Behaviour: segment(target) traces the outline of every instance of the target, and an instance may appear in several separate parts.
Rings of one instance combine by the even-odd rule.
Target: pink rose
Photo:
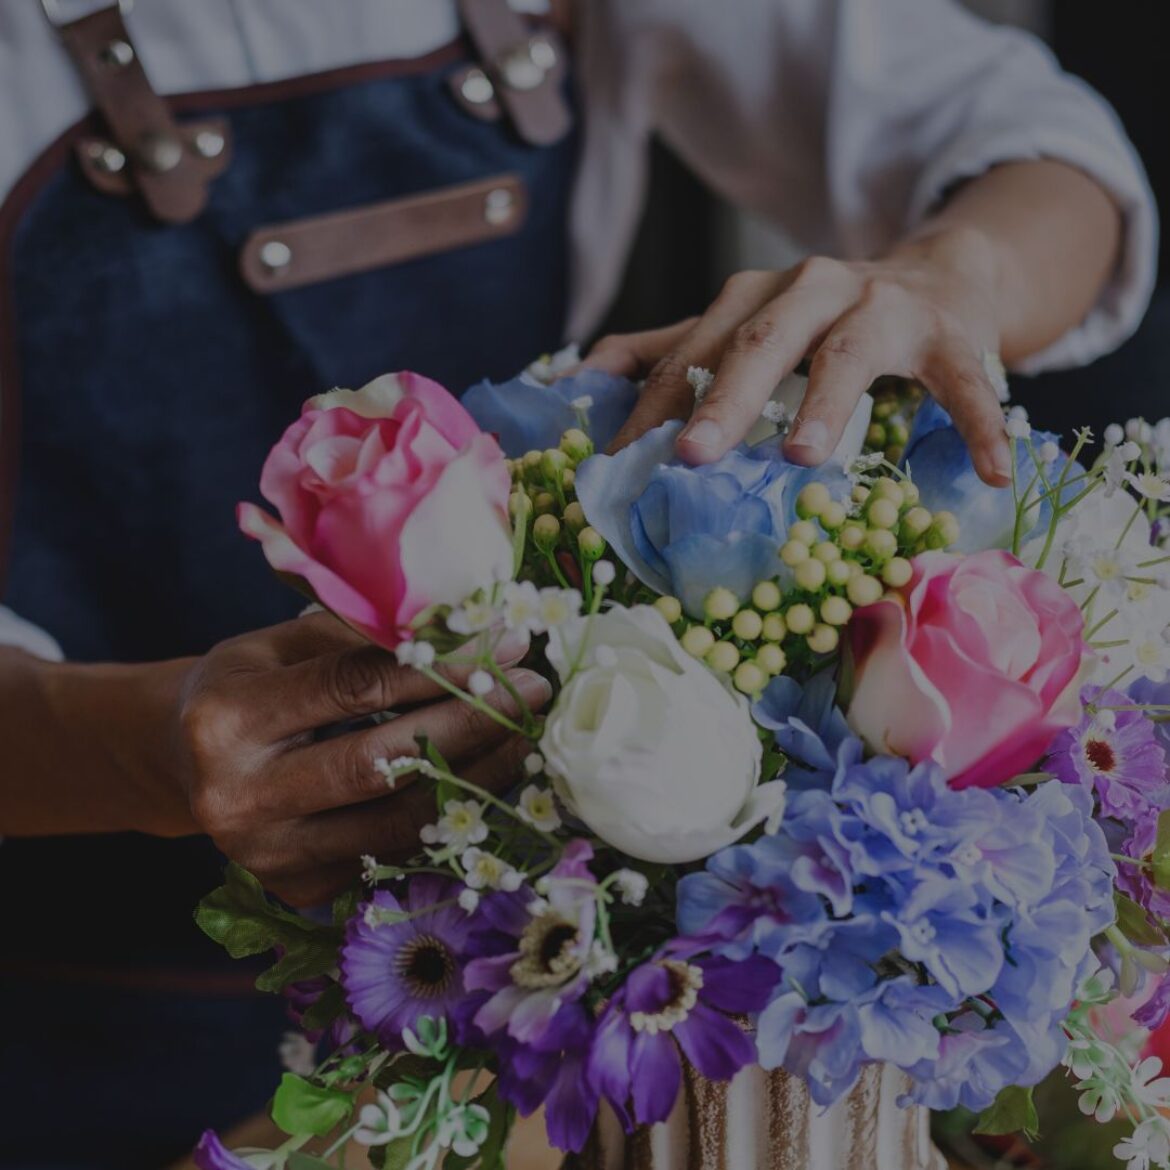
[[[1028,568],[1008,553],[993,550],[962,557],[930,552],[915,559],[912,582],[897,593],[856,612],[848,628],[847,721],[873,751],[939,764],[953,787],[992,787],[1031,769],[1050,746],[1055,736],[1080,718],[1079,675],[1085,650],[1083,613],[1069,594],[1047,575]]]
[[[512,550],[507,508],[511,479],[496,439],[482,432],[460,403],[438,384],[411,372],[380,377],[358,391],[338,390],[310,399],[267,458],[261,477],[261,493],[278,511],[281,523],[253,504],[241,503],[237,515],[242,532],[260,541],[273,569],[304,579],[322,604],[375,642],[391,649],[407,636],[412,620],[434,605],[460,603],[477,591],[512,575]]]

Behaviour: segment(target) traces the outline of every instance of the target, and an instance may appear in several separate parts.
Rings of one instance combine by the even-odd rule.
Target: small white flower
[[[481,601],[468,601],[451,612],[446,621],[449,630],[460,635],[469,636],[489,628],[495,620],[496,614],[491,605]]]
[[[1049,440],[1041,444],[1037,452],[1039,460],[1046,465],[1050,465],[1056,462],[1060,455],[1060,447],[1055,441]]]
[[[594,940],[584,966],[585,972],[590,979],[596,979],[611,974],[618,969],[619,962],[617,956],[599,940]]]
[[[1010,438],[1018,440],[1025,440],[1031,437],[1032,431],[1031,425],[1026,418],[1013,417],[1009,416],[1005,425],[1006,432]]]
[[[694,393],[696,404],[703,401],[716,377],[712,371],[703,367],[692,366],[687,369],[686,380]]]
[[[419,837],[427,845],[441,844],[461,851],[484,841],[488,835],[488,827],[483,817],[483,805],[474,800],[449,800],[444,807],[443,814],[436,824],[424,826]]]
[[[628,868],[617,871],[614,875],[614,884],[620,894],[624,904],[632,906],[640,906],[643,902],[648,891],[649,883],[645,875],[637,871]]]
[[[396,657],[399,665],[423,669],[431,666],[435,660],[436,654],[434,646],[427,642],[407,641],[399,644],[395,651]]]
[[[1152,1108],[1160,1109],[1170,1107],[1170,1078],[1162,1076],[1163,1070],[1162,1061],[1157,1056],[1150,1056],[1140,1061],[1133,1070],[1134,1091],[1137,1098]]]
[[[540,831],[551,833],[560,828],[563,823],[558,813],[553,795],[550,790],[533,784],[525,787],[520,796],[516,812],[524,821]]]
[[[377,882],[378,863],[373,855],[366,854],[361,856],[362,874],[362,879],[366,884],[373,885]]]
[[[515,892],[523,883],[523,875],[505,860],[478,848],[473,847],[466,850],[459,861],[465,873],[465,883],[471,890],[503,890],[507,892]]]
[[[582,599],[580,592],[574,589],[564,589],[556,587],[546,587],[539,592],[541,622],[546,629],[551,629],[580,614]]]
[[[574,410],[584,413],[586,413],[594,407],[594,398],[590,395],[586,394],[573,399],[570,404]]]
[[[481,698],[491,692],[494,688],[494,680],[488,671],[481,669],[475,669],[468,679],[468,689],[471,694]]]
[[[551,904],[546,898],[540,897],[535,897],[527,903],[526,910],[529,915],[535,918],[542,916],[551,910]]]
[[[521,375],[521,379],[531,385],[548,386],[563,372],[579,364],[581,360],[580,349],[577,344],[573,343],[552,354],[543,355],[531,363]]]
[[[402,1128],[402,1118],[399,1108],[386,1092],[378,1089],[375,1102],[363,1105],[358,1116],[359,1124],[353,1135],[355,1141],[367,1147],[386,1145],[397,1137]]]
[[[1125,433],[1127,438],[1134,442],[1144,446],[1150,444],[1153,438],[1153,427],[1143,418],[1135,418],[1127,421],[1125,425]]]
[[[543,756],[536,752],[531,752],[524,758],[523,765],[526,773],[531,776],[535,776],[540,774],[544,771],[545,762]]]
[[[316,1048],[303,1034],[289,1031],[285,1033],[279,1045],[278,1050],[282,1066],[287,1071],[303,1077],[311,1076],[316,1067]]]
[[[403,755],[390,760],[383,758],[375,759],[374,768],[386,781],[388,786],[392,789],[396,788],[398,781],[404,776],[414,772],[418,772],[428,775],[434,775],[435,771],[434,767],[430,762],[419,757]]]
[[[789,410],[783,402],[769,401],[764,406],[761,412],[761,417],[766,421],[780,428],[788,426],[792,420]]]
[[[616,569],[612,562],[604,560],[594,563],[592,570],[592,576],[595,583],[600,586],[606,587],[614,582],[616,575]]]
[[[1121,425],[1115,423],[1107,425],[1103,436],[1106,447],[1111,448],[1119,446],[1124,441],[1125,433]]]
[[[540,594],[536,586],[530,581],[509,582],[503,589],[503,618],[505,626],[511,630],[522,630],[534,634],[543,633],[545,628],[542,615]]]
[[[1170,483],[1160,475],[1149,472],[1144,472],[1139,474],[1127,473],[1124,478],[1126,482],[1138,492],[1143,498],[1160,502],[1170,502]]]
[[[1010,420],[1028,421],[1029,417],[1029,413],[1024,406],[1017,404],[1012,406],[1008,409],[1006,417]]]
[[[475,890],[465,886],[458,896],[457,901],[460,908],[464,910],[466,914],[473,914],[478,908],[480,901],[480,894]]]
[[[1153,1167],[1165,1167],[1170,1159],[1170,1127],[1162,1117],[1151,1117],[1140,1123],[1131,1135],[1121,1140],[1113,1149],[1114,1156],[1126,1163],[1128,1170],[1149,1170]]]

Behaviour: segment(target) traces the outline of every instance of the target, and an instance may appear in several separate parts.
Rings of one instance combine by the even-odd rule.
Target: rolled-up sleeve
[[[699,32],[699,7],[685,4],[692,14],[684,43],[695,61],[683,86],[678,67],[666,72],[659,112],[666,134],[704,178],[735,200],[781,224],[803,248],[857,259],[881,253],[934,209],[950,188],[1003,162],[1042,158],[1065,162],[1092,176],[1112,197],[1125,220],[1124,246],[1112,279],[1084,321],[1018,367],[1023,372],[1084,364],[1120,345],[1139,325],[1155,283],[1158,227],[1155,204],[1141,163],[1111,107],[1087,85],[1063,72],[1046,48],[1030,34],[977,19],[952,0],[746,0],[750,15],[728,26],[754,29],[756,41],[735,51],[729,31],[704,39]],[[714,119],[740,118],[741,126],[719,129]]]

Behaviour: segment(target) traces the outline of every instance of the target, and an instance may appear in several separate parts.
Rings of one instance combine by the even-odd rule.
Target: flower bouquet
[[[364,858],[365,885],[338,898],[330,918],[294,915],[237,866],[198,911],[200,925],[235,956],[277,952],[259,985],[286,995],[301,1029],[271,1109],[287,1140],[275,1150],[229,1150],[209,1131],[196,1154],[202,1170],[325,1170],[360,1144],[377,1167],[501,1167],[513,1121],[543,1107],[549,1143],[598,1166],[612,1131],[646,1135],[690,1101],[691,1131],[716,1099],[722,1136],[700,1135],[678,1165],[749,1165],[711,1146],[757,1124],[750,1105],[702,1095],[727,1082],[795,1086],[821,1111],[867,1086],[888,1085],[881,1109],[972,1109],[989,1135],[1037,1129],[1031,1087],[1063,1067],[1088,1114],[1133,1122],[1115,1153],[1135,1170],[1170,1165],[1170,1083],[1141,1044],[1170,1015],[1170,779],[1167,513],[1170,423],[1111,428],[1095,458],[1087,431],[1064,448],[1013,408],[1004,419],[1015,453],[1012,489],[984,486],[946,412],[904,383],[875,387],[830,463],[814,470],[786,463],[776,441],[791,407],[781,394],[749,441],[712,466],[685,467],[672,454],[680,423],[653,430],[615,455],[602,454],[637,397],[632,383],[590,370],[557,378],[547,363],[506,384],[474,386],[460,402],[429,380],[407,373],[311,400],[268,459],[260,486],[280,518],[243,504],[239,520],[273,564],[344,622],[531,744],[512,791],[490,792],[468,781],[424,738],[413,753],[377,763],[387,785],[430,784],[436,805],[412,858]],[[547,712],[530,710],[492,654],[503,636],[530,636],[528,662],[555,686]],[[756,1140],[752,1162],[782,1166],[766,1146],[790,1141],[783,1131]],[[624,1145],[626,1165],[650,1164],[653,1137]],[[1136,1021],[1121,1037],[1101,1024],[1121,1003]],[[855,1140],[876,1142],[876,1115]],[[837,1170],[844,1153],[814,1162]]]

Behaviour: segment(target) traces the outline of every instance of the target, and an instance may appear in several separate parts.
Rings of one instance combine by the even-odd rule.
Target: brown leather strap
[[[271,293],[315,283],[513,234],[523,225],[527,210],[527,191],[520,176],[506,174],[405,198],[399,198],[356,209],[264,226],[248,236],[240,257],[240,269],[245,282],[256,292]]]
[[[226,125],[217,127],[218,141],[207,137],[201,141],[212,149],[201,149],[199,137],[184,134],[148,80],[117,4],[58,27],[58,31],[112,135],[104,160],[98,147],[92,151],[93,167],[85,170],[96,182],[99,176],[113,177],[102,189],[116,190],[118,176],[128,173],[154,216],[166,223],[186,223],[197,217],[207,204],[209,182],[227,166]]]
[[[559,37],[549,28],[532,32],[506,0],[460,0],[460,9],[465,26],[495,87],[497,96],[521,138],[532,145],[548,145],[561,139],[571,128],[572,115],[562,89],[564,47]]]

